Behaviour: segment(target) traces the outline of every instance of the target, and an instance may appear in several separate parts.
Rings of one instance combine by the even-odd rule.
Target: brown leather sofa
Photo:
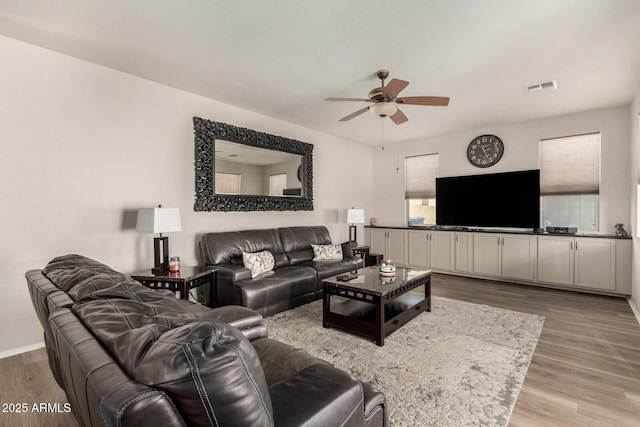
[[[214,309],[177,299],[170,291],[152,290],[96,261],[77,255],[66,255],[53,260],[42,270],[29,270],[26,275],[33,304],[42,325],[51,369],[57,382],[65,391],[75,417],[81,426],[301,426],[386,426],[385,399],[381,392],[303,351],[269,338],[262,317],[247,307],[227,306]]]
[[[342,244],[343,259],[314,261],[314,253],[311,245],[327,245],[332,243],[330,235],[325,226],[302,226],[273,229],[263,229],[207,233],[202,236],[200,243],[201,252],[204,264],[216,268],[217,272],[216,288],[218,305],[238,305],[252,308],[264,316],[269,316],[282,311],[311,302],[322,297],[322,279],[354,270],[363,266],[363,260],[359,257],[353,258],[346,242]],[[254,253],[268,250],[275,257],[275,267],[272,271],[252,278],[250,270],[243,266],[242,256],[243,252]]]

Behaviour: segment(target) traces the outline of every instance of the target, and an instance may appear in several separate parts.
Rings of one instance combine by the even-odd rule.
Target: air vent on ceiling
[[[528,86],[527,91],[527,92],[532,93],[544,91],[554,90],[558,88],[557,80],[553,80],[551,81],[534,85],[530,86]]]

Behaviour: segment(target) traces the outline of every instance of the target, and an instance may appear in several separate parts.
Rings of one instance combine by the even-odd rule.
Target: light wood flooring
[[[509,426],[640,426],[640,327],[626,299],[483,280],[444,275],[433,275],[432,295],[545,316],[544,327],[510,420]]]
[[[625,299],[452,276],[433,274],[432,295],[541,315],[546,317],[542,333],[510,420],[509,426],[640,426],[640,327]],[[37,402],[66,402],[64,394],[58,387],[50,373],[45,350],[41,349],[0,360],[0,402]],[[0,413],[0,426],[64,426],[75,425],[70,414],[14,414]]]

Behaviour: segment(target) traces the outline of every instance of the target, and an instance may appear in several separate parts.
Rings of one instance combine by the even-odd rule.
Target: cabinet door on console
[[[611,240],[602,238],[577,238],[574,243],[575,259],[575,285],[577,286],[601,289],[606,290],[615,290],[615,240]]]
[[[532,236],[511,234],[504,234],[502,237],[502,276],[508,278],[527,280],[533,281],[535,278],[535,270],[537,246],[537,240],[536,236]]]
[[[454,270],[455,250],[455,233],[444,231],[432,231],[430,241],[430,267],[436,270]]]
[[[428,231],[415,230],[411,230],[408,235],[409,243],[409,265],[428,267],[429,265],[429,239],[430,235]]]
[[[387,258],[389,258],[398,264],[406,265],[408,261],[407,252],[407,230],[399,230],[389,229],[388,232],[388,237],[387,241],[388,249],[388,253]]]
[[[386,245],[386,237],[387,229],[370,229],[370,240],[369,244],[370,248],[370,253],[378,254],[382,254],[384,258],[388,257]]]
[[[455,270],[462,272],[473,272],[473,233],[456,232],[455,251]]]
[[[538,239],[538,281],[545,282],[568,285],[573,285],[574,279],[574,258],[573,243],[574,239],[572,237],[552,236],[540,236]]]
[[[473,272],[479,274],[497,276],[501,276],[500,238],[502,237],[498,234],[486,233],[474,233],[474,245]]]

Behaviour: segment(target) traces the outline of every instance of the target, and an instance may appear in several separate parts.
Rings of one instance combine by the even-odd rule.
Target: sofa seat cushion
[[[326,278],[340,274],[346,273],[358,268],[357,261],[350,259],[336,261],[332,260],[312,261],[306,262],[302,265],[313,268],[317,273],[318,281],[319,282],[318,286],[322,288],[320,281]]]
[[[316,291],[316,286],[317,278],[315,270],[309,267],[299,266],[289,266],[285,267],[281,267],[252,279],[241,280],[235,283],[241,290],[244,305],[251,308],[255,309],[269,306],[282,301],[287,301],[302,295],[310,294]]]
[[[327,364],[317,364],[308,367],[292,376],[271,386],[269,390],[271,394],[276,425],[284,427],[302,426],[309,427],[318,427],[333,426],[350,427],[363,426],[364,402],[362,384],[345,372]]]

